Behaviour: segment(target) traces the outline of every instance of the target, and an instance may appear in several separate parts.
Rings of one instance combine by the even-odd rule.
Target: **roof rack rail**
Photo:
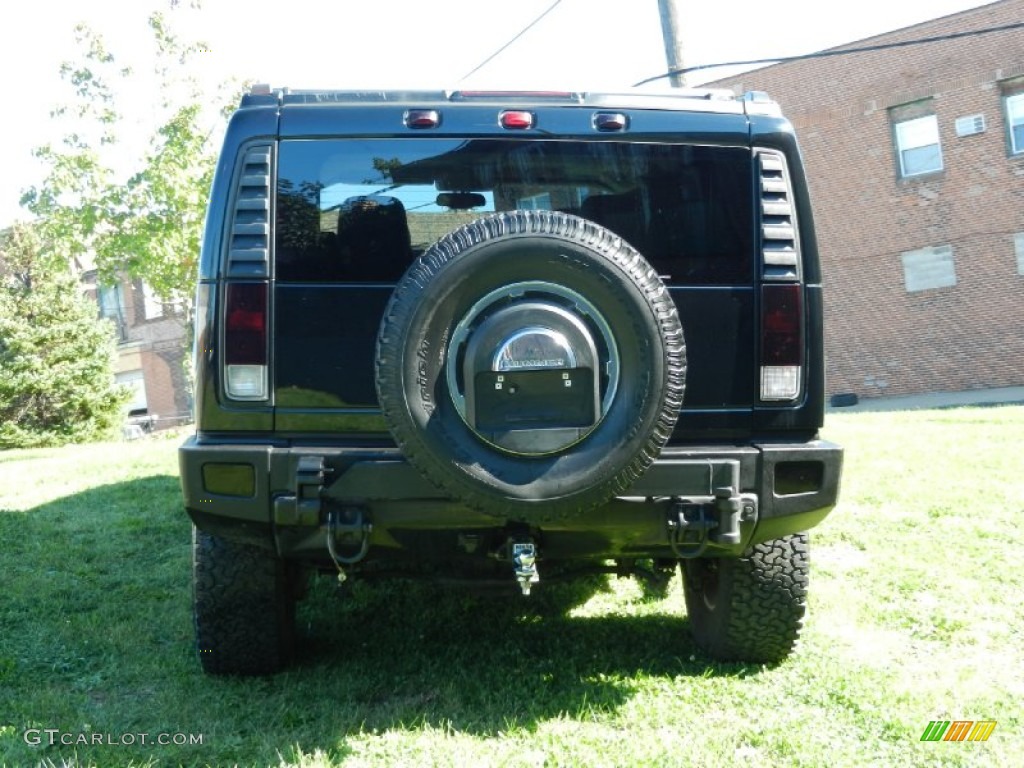
[[[254,83],[242,98],[240,106],[245,107],[297,104],[385,104],[454,102],[475,103],[572,103],[582,105],[600,105],[613,101],[660,106],[671,100],[740,101],[747,103],[747,112],[767,112],[777,109],[775,103],[763,92],[753,91],[737,96],[731,89],[703,87],[653,90],[603,91],[539,90],[469,90],[335,89],[304,89],[276,88],[266,83]]]

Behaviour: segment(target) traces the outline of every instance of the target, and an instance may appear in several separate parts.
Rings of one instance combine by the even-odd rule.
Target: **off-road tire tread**
[[[802,631],[806,609],[809,568],[809,544],[807,533],[798,533],[754,545],[740,558],[719,558],[719,592],[715,612],[708,609],[699,590],[691,579],[690,571],[684,565],[684,579],[687,607],[694,639],[704,652],[717,660],[759,663],[779,663],[791,654]],[[699,569],[702,561],[694,561],[688,568]]]
[[[268,550],[230,540],[193,528],[193,577],[196,650],[204,672],[213,674],[236,675],[262,675],[277,672],[290,661],[294,650],[294,620],[295,598],[289,566]]]

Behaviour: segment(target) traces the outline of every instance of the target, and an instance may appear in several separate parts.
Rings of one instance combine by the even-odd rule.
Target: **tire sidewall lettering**
[[[411,266],[392,298],[378,341],[378,392],[382,407],[400,446],[427,477],[477,508],[507,513],[510,507],[520,508],[533,519],[604,501],[643,470],[668,436],[662,425],[676,416],[664,413],[668,392],[678,400],[682,395],[682,378],[668,366],[670,344],[672,355],[682,355],[681,328],[670,298],[651,267],[625,243],[599,227],[566,214],[524,217],[521,211],[480,219],[441,239]],[[540,281],[563,287],[586,297],[610,328],[618,354],[618,389],[602,420],[582,439],[559,454],[522,457],[494,447],[473,432],[456,409],[448,389],[446,362],[456,324],[484,297],[505,286]],[[385,361],[399,366],[397,388],[391,381],[397,377],[383,370]]]

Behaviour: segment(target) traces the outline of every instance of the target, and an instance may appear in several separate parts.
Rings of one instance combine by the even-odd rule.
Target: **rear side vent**
[[[761,205],[762,281],[760,301],[761,305],[760,399],[765,402],[781,403],[795,401],[802,393],[804,340],[800,247],[794,200],[785,155],[775,150],[760,150],[758,154]]]
[[[800,256],[795,213],[785,156],[778,152],[762,150],[758,153],[759,160],[763,265],[762,279],[767,280],[794,280],[799,278]]]
[[[246,150],[238,178],[229,237],[227,273],[229,277],[269,277],[270,198],[271,190],[272,146],[268,145],[251,146]]]

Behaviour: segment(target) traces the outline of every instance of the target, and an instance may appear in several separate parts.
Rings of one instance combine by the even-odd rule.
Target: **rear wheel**
[[[194,616],[197,653],[205,673],[255,675],[277,672],[288,663],[294,652],[294,617],[299,571],[267,550],[210,534],[193,527],[193,562]]]
[[[696,644],[710,656],[718,660],[769,663],[780,662],[791,653],[802,629],[805,614],[808,577],[808,538],[805,532],[756,544],[738,558],[714,558],[687,560],[682,562],[684,589],[689,620]]]

